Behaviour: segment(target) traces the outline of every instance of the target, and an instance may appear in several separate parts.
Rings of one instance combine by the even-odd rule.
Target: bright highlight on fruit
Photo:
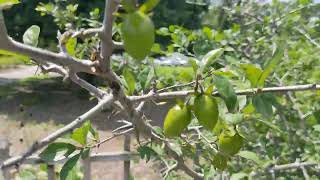
[[[127,14],[124,16],[124,20],[122,25],[121,28],[122,35],[124,43],[124,47],[127,53],[135,59],[139,60],[143,60],[149,53],[154,43],[155,37],[155,33],[154,26],[152,21],[148,16],[141,12],[137,11],[135,11],[135,12]]]
[[[165,136],[170,137],[172,137],[179,136],[188,125],[191,121],[191,111],[185,105],[182,109],[179,105],[175,105],[175,106],[171,108],[167,114],[167,115],[164,122],[164,132]]]
[[[201,125],[208,130],[213,130],[218,121],[219,113],[218,106],[216,101],[213,97],[206,95],[200,95],[198,96],[197,96],[194,102],[194,108],[193,108],[195,116],[196,116],[200,124]]]

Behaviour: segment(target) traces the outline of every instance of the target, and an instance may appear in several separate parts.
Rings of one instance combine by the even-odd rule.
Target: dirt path
[[[18,155],[26,150],[36,140],[44,137],[65,124],[69,123],[78,116],[89,109],[94,106],[96,102],[88,100],[88,97],[79,96],[79,88],[75,88],[69,85],[64,85],[60,83],[61,79],[56,77],[35,81],[28,85],[10,85],[10,89],[4,89],[8,84],[16,81],[34,76],[37,68],[33,66],[23,66],[16,69],[0,70],[0,140],[8,141],[10,145],[9,153],[11,156]],[[122,179],[123,169],[123,162],[107,162],[105,163],[94,163],[92,175],[94,179],[108,179],[113,180]],[[111,130],[119,126],[115,118],[110,120],[106,118],[108,112],[104,112],[91,119],[92,123],[99,131],[101,139],[111,136]],[[137,163],[132,163],[131,171],[133,176],[137,179],[160,179],[159,175],[151,168],[152,164],[145,164],[143,160]],[[99,149],[92,150],[94,153],[120,151],[123,149],[123,138],[119,137],[105,144],[101,145]],[[151,105],[145,110],[151,112],[155,108]],[[0,164],[3,159],[0,158]],[[57,76],[52,74],[51,76]],[[159,117],[159,114],[155,115]]]
[[[40,75],[40,71],[39,71],[37,66],[25,66],[21,65],[16,68],[4,69],[0,69],[0,85],[4,85],[19,80],[31,77],[36,75]],[[51,73],[48,74],[53,77],[56,76],[57,76],[57,74]]]

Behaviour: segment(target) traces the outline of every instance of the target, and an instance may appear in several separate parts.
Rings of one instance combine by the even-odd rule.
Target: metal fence
[[[86,180],[91,180],[92,175],[91,174],[91,163],[94,162],[118,161],[122,161],[124,162],[123,169],[123,179],[125,180],[129,180],[130,176],[130,161],[138,158],[138,154],[136,153],[130,152],[131,139],[131,135],[125,135],[125,137],[123,147],[123,151],[121,152],[115,152],[105,153],[93,154],[89,155],[89,157],[81,162],[83,167],[83,179]],[[55,166],[58,164],[62,164],[68,160],[68,158],[67,158],[56,160],[52,162],[44,162],[40,157],[36,156],[31,156],[26,159],[23,163],[24,164],[47,164],[47,170],[48,180],[56,180]],[[10,171],[12,169],[6,169],[2,172],[4,180],[9,180],[13,179],[13,177]],[[1,175],[0,178],[1,180]]]

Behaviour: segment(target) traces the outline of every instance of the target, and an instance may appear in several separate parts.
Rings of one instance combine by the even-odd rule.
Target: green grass
[[[159,77],[162,77],[166,79],[172,78],[177,81],[180,82],[188,82],[192,81],[194,77],[194,73],[192,67],[171,66],[159,66],[157,67],[156,68],[156,72]]]
[[[42,75],[44,76],[37,76],[29,78],[15,82],[2,86],[0,86],[0,100],[9,99],[13,99],[11,98],[18,99],[23,103],[21,104],[30,105],[36,104],[44,100],[49,97],[48,92],[52,91],[53,90],[64,90],[65,88],[58,83],[59,79],[51,79],[46,75]]]
[[[7,67],[21,65],[26,63],[23,60],[18,57],[12,56],[0,56],[0,68],[5,68]]]

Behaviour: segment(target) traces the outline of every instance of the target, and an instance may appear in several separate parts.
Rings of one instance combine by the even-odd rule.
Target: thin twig
[[[273,87],[261,88],[263,89],[256,88],[241,90],[237,90],[236,93],[238,95],[254,95],[264,93],[282,93],[291,92],[304,91],[308,91],[319,90],[320,88],[320,84],[307,84],[303,85],[295,85],[289,86]],[[184,98],[195,93],[192,89],[188,91],[180,91],[168,92],[160,93],[152,95],[132,96],[127,97],[131,100],[131,101],[136,102],[152,100],[165,100],[179,98]],[[214,96],[220,96],[219,92],[216,91],[211,94]]]

